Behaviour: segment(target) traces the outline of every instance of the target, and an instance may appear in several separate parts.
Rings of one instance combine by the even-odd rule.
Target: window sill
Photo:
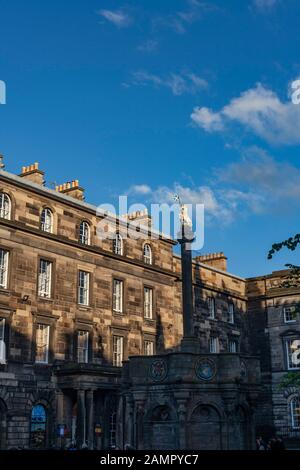
[[[150,323],[154,324],[156,321],[156,319],[155,318],[151,318],[143,317],[144,321]]]
[[[93,308],[91,306],[78,304],[78,309],[82,311],[89,311]]]
[[[38,300],[40,301],[44,301],[52,303],[55,301],[53,300],[55,299],[46,297],[38,296]]]
[[[11,295],[12,292],[9,290],[4,288],[0,288],[0,295],[4,295],[8,296]]]

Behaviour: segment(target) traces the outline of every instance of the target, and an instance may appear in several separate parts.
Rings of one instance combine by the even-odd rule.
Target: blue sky
[[[266,255],[270,245],[298,232],[300,192],[299,146],[300,142],[300,105],[291,104],[290,83],[300,77],[299,32],[300,2],[296,0],[176,0],[126,1],[112,0],[68,1],[0,0],[0,79],[6,82],[8,103],[0,106],[0,150],[5,156],[6,170],[18,173],[22,165],[40,161],[40,167],[46,171],[47,181],[59,183],[78,178],[86,190],[86,199],[95,204],[116,203],[118,194],[129,194],[131,202],[165,202],[174,191],[180,192],[185,202],[204,202],[206,207],[205,242],[203,253],[223,250],[229,259],[229,270],[241,276],[264,274],[281,268],[285,262],[299,262],[299,254],[286,252],[267,262]]]

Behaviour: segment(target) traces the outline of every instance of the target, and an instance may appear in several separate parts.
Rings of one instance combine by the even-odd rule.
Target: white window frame
[[[207,298],[208,310],[209,314],[208,318],[212,320],[215,319],[216,310],[215,307],[215,298],[213,297],[209,297]]]
[[[0,195],[0,218],[7,220],[10,220],[11,218],[11,200],[10,196],[6,193],[5,192],[1,192]]]
[[[296,307],[294,306],[288,306],[283,308],[284,322],[285,323],[294,323],[297,321],[296,316]],[[292,318],[292,315],[294,311],[294,318]],[[288,320],[288,315],[290,315],[290,317]]]
[[[0,318],[0,364],[6,364],[6,351],[5,332],[5,328],[6,322],[5,318]]]
[[[77,362],[79,363],[83,363],[87,364],[89,361],[89,332],[85,330],[78,330],[77,333]],[[82,346],[80,343],[80,338],[82,338]]]
[[[118,233],[116,233],[114,238],[113,241],[113,250],[114,254],[115,254],[122,256],[123,254],[123,240],[122,236]]]
[[[238,344],[236,340],[229,340],[229,352],[232,353],[237,353],[238,351]]]
[[[153,288],[149,287],[144,287],[144,318],[150,320],[154,319],[153,318]]]
[[[293,363],[292,358],[292,356],[295,351],[292,347],[291,347],[294,341],[298,341],[300,340],[300,336],[299,338],[285,339],[285,344],[286,358],[287,366],[288,370],[300,370],[300,364],[298,365]]]
[[[79,269],[78,276],[78,304],[81,305],[85,306],[89,306],[90,296],[90,273],[86,271],[80,270]]]
[[[41,323],[37,323],[36,326],[36,353],[35,362],[39,364],[48,364],[49,360],[49,352],[50,330],[50,325],[43,324]],[[44,352],[42,360],[38,358],[38,348],[44,348]],[[39,331],[43,331],[41,338],[42,344],[39,346],[38,342],[40,338],[38,333]]]
[[[219,342],[217,337],[213,336],[209,338],[209,352],[213,354],[217,354],[219,351]]]
[[[228,323],[230,324],[234,324],[235,322],[235,312],[234,305],[232,302],[228,304]]]
[[[52,272],[53,264],[50,260],[40,259],[39,271],[38,280],[38,294],[40,297],[47,298],[51,298],[52,278]]]
[[[123,306],[124,288],[124,284],[123,280],[117,279],[113,279],[113,310],[114,312],[119,314],[123,313]]]
[[[123,362],[124,354],[124,338],[123,336],[113,335],[113,366],[117,367],[121,367]]]
[[[150,245],[151,244],[146,243],[143,248],[143,259],[145,264],[152,265],[152,249]]]
[[[153,356],[154,354],[154,341],[148,340],[144,340],[144,354],[147,356]]]
[[[298,396],[294,397],[293,397],[290,402],[290,412],[292,428],[295,429],[300,429],[300,397]]]
[[[9,259],[9,251],[4,249],[0,249],[0,288],[3,289],[7,289],[8,285],[8,279]]]
[[[79,233],[79,242],[84,245],[90,245],[90,226],[88,222],[84,221],[83,220],[80,224]]]
[[[51,209],[46,207],[47,208],[43,208],[41,215],[41,230],[44,232],[49,233],[53,233],[53,214]]]

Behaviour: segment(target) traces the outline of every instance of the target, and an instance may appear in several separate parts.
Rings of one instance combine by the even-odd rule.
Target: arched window
[[[47,415],[46,410],[44,406],[39,404],[32,407],[31,420],[31,447],[36,449],[40,449],[45,447],[46,441],[46,433]]]
[[[290,408],[291,420],[292,428],[295,429],[300,429],[300,397],[294,397],[290,402]]]
[[[4,219],[9,220],[11,219],[11,201],[9,196],[5,193],[0,193],[0,217]]]
[[[149,244],[145,244],[144,247],[143,251],[143,255],[144,263],[147,264],[151,265],[152,263],[152,252],[151,248]]]
[[[113,252],[118,255],[123,255],[123,240],[120,234],[118,233],[117,233],[114,238],[113,241]]]
[[[52,212],[49,208],[45,208],[42,210],[41,217],[41,230],[48,233],[52,233],[53,229],[53,216]]]
[[[80,225],[79,236],[79,241],[81,244],[88,245],[90,244],[90,228],[89,224],[85,221],[82,221]]]

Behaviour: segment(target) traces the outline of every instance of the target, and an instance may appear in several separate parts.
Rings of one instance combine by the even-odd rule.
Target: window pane
[[[237,342],[235,341],[230,341],[229,344],[229,352],[232,353],[236,353],[237,351]]]
[[[215,337],[211,337],[210,340],[210,353],[217,353],[218,351],[218,339]]]
[[[78,300],[79,304],[88,306],[89,304],[89,279],[90,273],[82,271],[79,271],[78,290]]]
[[[43,209],[41,217],[41,230],[45,232],[51,233],[52,231],[52,222],[53,218],[51,210],[47,208],[46,208],[44,209]]]
[[[145,318],[150,319],[154,318],[153,317],[153,289],[151,288],[144,288],[144,314]]]
[[[144,262],[151,265],[152,263],[152,253],[151,248],[149,244],[146,244],[144,247],[144,252],[143,254],[144,258]]]
[[[291,322],[295,322],[296,320],[296,310],[295,306],[291,306],[289,307],[284,307],[284,321],[287,323]]]
[[[36,362],[39,363],[48,363],[49,345],[49,333],[50,329],[49,325],[37,324],[36,331]]]
[[[209,297],[208,299],[208,303],[209,317],[210,319],[214,319],[215,317],[215,299],[213,297]]]
[[[52,266],[52,262],[45,260],[40,260],[40,267],[38,285],[38,294],[43,297],[50,298],[51,296],[51,280]]]
[[[298,397],[294,397],[296,398],[292,399],[290,404],[291,410],[291,417],[292,427],[295,429],[299,429],[300,427],[300,398]]]
[[[11,203],[10,199],[8,195],[4,193],[0,193],[0,217],[4,219],[10,220],[11,216]]]
[[[144,352],[146,356],[150,356],[154,354],[154,343],[151,341],[146,340],[144,343]]]
[[[0,317],[0,364],[5,364],[6,362],[6,353],[5,334],[5,319],[3,318],[1,319]]]
[[[113,241],[113,249],[114,253],[118,255],[122,255],[123,253],[123,241],[121,236],[119,235],[121,234],[116,234],[116,235]]]
[[[228,307],[228,322],[232,324],[234,323],[234,306],[231,302]]]
[[[7,288],[8,272],[8,266],[9,252],[6,250],[0,249],[0,288],[4,288],[5,289]]]
[[[297,352],[300,347],[300,338],[296,339],[292,339],[286,340],[286,351],[287,363],[288,369],[300,369],[300,364],[298,364],[299,360],[298,361],[299,355]]]
[[[113,283],[113,309],[115,312],[122,313],[123,311],[123,281],[119,280],[114,280]]]
[[[31,425],[30,432],[31,430],[30,443],[31,447],[36,449],[40,449],[44,448],[46,439],[46,425],[47,419],[46,412],[45,408],[41,405],[37,405],[33,407],[31,415]]]
[[[90,228],[88,223],[84,221],[82,223],[81,221],[80,228],[79,239],[80,243],[88,245],[90,244]]]
[[[86,331],[78,331],[77,344],[77,359],[79,363],[88,363],[88,351],[89,337],[89,333]]]
[[[122,365],[123,357],[123,337],[119,336],[113,336],[113,365],[119,367],[123,366]]]

